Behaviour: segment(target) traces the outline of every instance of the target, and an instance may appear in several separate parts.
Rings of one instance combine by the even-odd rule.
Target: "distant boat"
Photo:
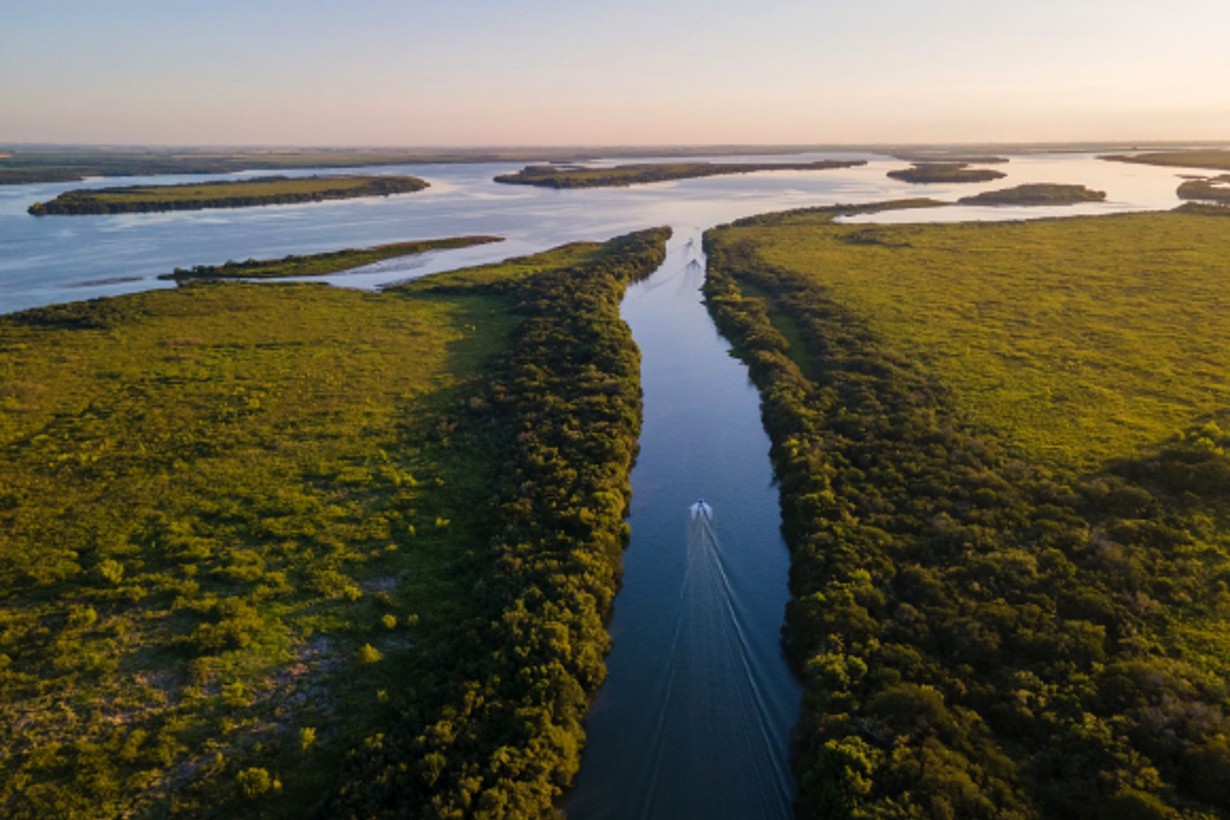
[[[707,520],[711,520],[713,514],[712,507],[702,498],[697,500],[694,504],[689,507],[689,510],[693,519],[703,518]]]

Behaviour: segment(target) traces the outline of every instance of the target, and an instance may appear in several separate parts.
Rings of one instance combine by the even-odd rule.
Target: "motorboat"
[[[702,497],[689,507],[689,510],[693,519],[703,518],[711,521],[713,513],[712,508]]]

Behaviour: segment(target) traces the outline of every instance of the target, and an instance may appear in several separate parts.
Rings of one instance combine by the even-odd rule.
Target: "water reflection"
[[[1008,179],[968,186],[914,186],[885,177],[886,171],[906,164],[883,156],[832,152],[775,158],[779,160],[867,159],[867,166],[823,171],[782,171],[705,178],[629,188],[561,191],[500,185],[491,181],[495,175],[516,170],[520,165],[501,163],[466,165],[411,165],[353,170],[413,174],[429,180],[433,187],[418,193],[385,198],[227,210],[103,216],[34,218],[24,212],[29,205],[74,187],[103,187],[120,184],[201,181],[201,176],[117,178],[78,183],[0,186],[0,311],[171,285],[155,278],[177,267],[308,253],[389,242],[472,233],[504,235],[507,243],[438,253],[409,269],[412,276],[539,251],[566,241],[601,238],[668,222],[706,226],[761,212],[837,202],[865,202],[908,196],[931,196],[948,200],[987,189],[1029,182],[1079,183],[1108,191],[1108,202],[1055,211],[1068,214],[1174,207],[1178,170],[1100,161],[1090,154],[1017,156],[1004,166]],[[881,220],[1003,219],[1045,215],[1040,209],[951,208],[873,216]],[[328,278],[335,284],[371,288],[396,280],[403,269],[384,269]],[[712,157],[716,161],[773,161],[773,157]],[[321,171],[303,168],[287,175],[307,175]],[[235,179],[266,172],[220,175]]]

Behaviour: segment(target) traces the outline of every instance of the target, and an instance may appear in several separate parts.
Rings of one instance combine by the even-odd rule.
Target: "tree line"
[[[464,681],[444,701],[414,709],[382,734],[367,738],[353,753],[345,784],[325,815],[359,817],[546,817],[577,771],[584,737],[582,719],[605,674],[604,655],[610,643],[605,627],[617,586],[628,529],[624,521],[630,496],[629,472],[636,454],[640,423],[639,353],[617,309],[628,282],[648,276],[663,261],[668,228],[625,236],[579,264],[483,285],[439,285],[433,290],[475,289],[507,299],[524,319],[485,392],[469,401],[454,435],[472,436],[472,444],[504,453],[491,539],[472,556],[473,592],[484,614],[466,629],[468,652],[442,661],[462,668],[448,673]]]

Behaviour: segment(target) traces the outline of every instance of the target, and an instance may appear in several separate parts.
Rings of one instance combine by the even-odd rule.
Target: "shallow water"
[[[26,207],[70,188],[203,180],[201,176],[114,178],[83,183],[0,186],[0,313],[46,304],[174,285],[155,278],[177,267],[316,252],[388,242],[475,233],[503,235],[507,242],[389,261],[351,273],[322,277],[323,281],[368,288],[447,269],[539,251],[567,241],[603,239],[640,228],[666,224],[698,229],[754,213],[838,202],[864,202],[908,196],[931,196],[947,200],[989,189],[1036,181],[1083,183],[1109,192],[1108,203],[1053,209],[956,207],[876,216],[877,220],[1008,218],[1175,207],[1179,170],[1103,162],[1085,154],[1021,156],[998,168],[1008,172],[1008,179],[973,185],[919,186],[888,179],[885,172],[907,164],[871,154],[827,154],[786,157],[728,157],[715,160],[798,161],[827,158],[869,159],[867,167],[821,171],[785,171],[686,180],[625,188],[563,191],[496,184],[491,177],[520,167],[512,164],[412,165],[379,168],[382,173],[406,172],[428,179],[433,186],[422,192],[385,198],[252,208],[99,216],[28,216]],[[287,174],[320,173],[308,168]]]

